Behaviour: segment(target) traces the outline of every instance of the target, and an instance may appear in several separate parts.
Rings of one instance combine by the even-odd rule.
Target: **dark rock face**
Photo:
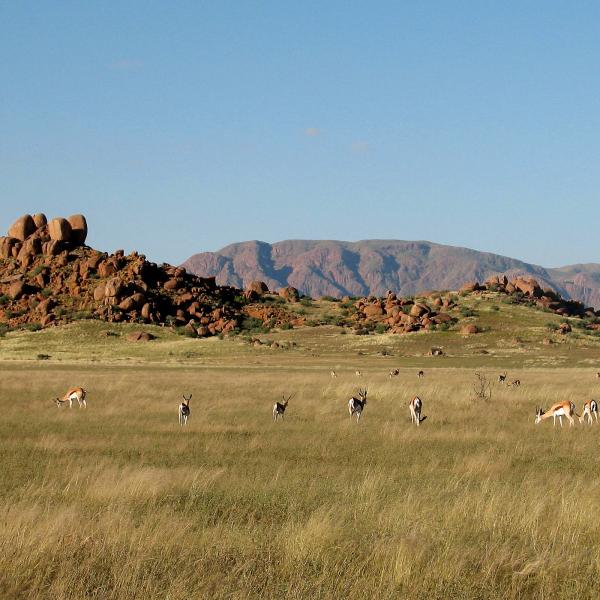
[[[326,295],[340,298],[347,296],[384,296],[390,289],[402,295],[414,295],[428,289],[457,290],[466,282],[480,282],[494,277],[496,284],[518,277],[534,277],[544,289],[549,287],[566,299],[573,299],[600,309],[600,265],[579,265],[557,269],[548,269],[503,256],[426,242],[415,242],[391,240],[370,240],[358,242],[316,241],[292,240],[269,245],[263,242],[246,242],[234,244],[214,253],[209,252],[193,255],[184,264],[188,271],[203,277],[215,276],[219,284],[247,288],[252,281],[264,281],[270,290],[291,286],[316,299]]]

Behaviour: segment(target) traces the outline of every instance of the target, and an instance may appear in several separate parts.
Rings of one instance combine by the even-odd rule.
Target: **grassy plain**
[[[555,317],[527,308],[479,305],[477,321],[486,331],[468,339],[453,331],[403,336],[357,336],[329,326],[261,334],[265,340],[296,341],[291,349],[255,347],[239,339],[192,340],[157,328],[158,340],[142,344],[125,341],[126,328],[84,321],[59,330],[9,334],[0,340],[0,597],[13,599],[264,598],[600,598],[600,457],[598,450],[600,426],[553,427],[551,422],[533,425],[534,406],[571,398],[578,404],[599,392],[600,347],[596,338],[575,332],[572,337],[549,334],[546,324]],[[519,389],[493,384],[490,402],[471,397],[475,369],[483,370],[492,381],[503,368],[523,382]],[[49,400],[73,384],[88,388],[88,409],[57,409]],[[346,404],[359,385],[369,387],[369,400],[360,425],[349,421]],[[271,423],[271,406],[282,392],[295,393],[283,423]],[[419,428],[410,425],[407,404],[413,394],[423,397],[426,419]],[[184,430],[177,425],[177,406],[183,392],[193,392],[190,424]],[[425,357],[430,346],[444,346],[446,357]],[[389,379],[388,370],[400,367],[400,377]],[[425,379],[416,379],[416,368],[425,369]],[[337,380],[329,377],[331,367],[339,372]],[[556,344],[542,344],[551,335]]]

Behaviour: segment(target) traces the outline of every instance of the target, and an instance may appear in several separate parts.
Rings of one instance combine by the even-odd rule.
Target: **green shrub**
[[[388,328],[388,326],[382,323],[378,323],[375,328],[375,332],[378,334],[382,334],[387,332]]]
[[[492,311],[496,312],[500,310],[500,307],[496,305],[492,305],[490,308],[490,311]]]
[[[1,323],[0,323],[0,337],[4,337],[9,330],[10,332],[10,328],[7,324]]]
[[[28,323],[24,325],[24,329],[33,332],[41,330],[42,328],[41,324],[37,322],[32,322],[34,323]]]
[[[473,317],[477,316],[477,312],[470,308],[465,306],[461,306],[459,310],[460,314],[464,317]]]
[[[241,320],[240,326],[240,330],[250,333],[267,333],[271,330],[269,327],[265,326],[261,320],[253,317],[246,317]]]
[[[6,294],[2,294],[4,295],[0,295],[0,306],[3,306],[9,303],[10,299]]]
[[[289,330],[293,329],[293,325],[290,323],[285,323],[281,325],[280,329],[283,330]]]
[[[556,323],[552,322],[548,322],[545,326],[548,330],[552,331],[556,331],[560,329],[560,326]]]
[[[448,331],[450,328],[450,324],[446,322],[442,323],[441,323],[437,326],[437,330],[440,331]]]
[[[312,300],[310,297],[306,296],[302,298],[301,297],[300,304],[303,306],[308,307],[312,306]]]
[[[47,298],[51,296],[52,294],[52,290],[48,288],[44,288],[41,292],[41,295],[45,298]]]
[[[328,295],[321,297],[321,300],[330,302],[334,302],[338,303],[341,301],[338,299]]]

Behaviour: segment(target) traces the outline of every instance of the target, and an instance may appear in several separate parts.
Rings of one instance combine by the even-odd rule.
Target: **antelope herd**
[[[591,399],[584,402],[581,415],[576,413],[575,403],[569,400],[555,403],[547,410],[536,406],[535,413],[535,425],[552,417],[555,427],[557,418],[562,428],[564,416],[569,422],[569,427],[575,424],[574,416],[578,417],[580,423],[586,422],[591,426],[594,421],[599,422],[597,400]],[[87,392],[83,387],[68,388],[62,398],[55,398],[54,402],[59,408],[68,401],[70,409],[76,400],[81,408],[87,408],[86,398]],[[352,396],[348,401],[348,409],[351,421],[354,415],[358,424],[367,404],[368,388],[361,388],[358,392],[358,397]],[[426,419],[422,415],[423,400],[418,396],[414,396],[409,404],[410,421],[417,426]],[[284,420],[285,412],[293,395],[286,397],[282,393],[282,400],[274,403],[272,410],[273,421]],[[186,426],[190,415],[190,402],[192,394],[187,397],[184,393],[183,400],[179,405],[178,410],[179,425]],[[518,378],[507,383],[507,375],[506,371],[498,375],[498,383],[512,387],[518,387],[522,384]],[[394,369],[389,372],[389,378],[400,376],[400,369]],[[335,370],[330,370],[331,379],[337,379],[338,375]],[[418,378],[424,378],[424,371],[420,369],[417,373]],[[355,375],[362,378],[362,372],[356,369]],[[595,377],[600,380],[600,371]]]

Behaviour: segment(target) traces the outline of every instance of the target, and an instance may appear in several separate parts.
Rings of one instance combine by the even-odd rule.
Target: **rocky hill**
[[[256,241],[246,242],[230,245],[217,252],[205,252],[191,256],[182,266],[201,277],[214,276],[218,284],[244,287],[254,280],[262,280],[272,289],[288,286],[297,287],[302,293],[315,297],[327,295],[340,298],[344,296],[383,296],[390,290],[402,295],[412,295],[418,292],[431,289],[446,290],[457,289],[466,281],[475,280],[482,281],[494,275],[535,277],[542,285],[560,293],[563,298],[577,300],[600,309],[600,265],[578,265],[556,269],[546,268],[499,255],[423,241],[367,240],[358,242],[290,240],[272,244]]]
[[[94,318],[112,322],[153,323],[185,328],[190,335],[208,336],[233,330],[244,316],[243,306],[247,302],[236,288],[216,285],[214,277],[203,278],[187,273],[184,268],[164,264],[160,265],[147,261],[144,255],[134,252],[128,255],[119,250],[111,254],[100,252],[86,246],[87,222],[83,215],[52,219],[49,223],[43,214],[23,216],[12,225],[6,237],[0,237],[0,322],[5,328],[22,327],[36,329],[83,318]]]

